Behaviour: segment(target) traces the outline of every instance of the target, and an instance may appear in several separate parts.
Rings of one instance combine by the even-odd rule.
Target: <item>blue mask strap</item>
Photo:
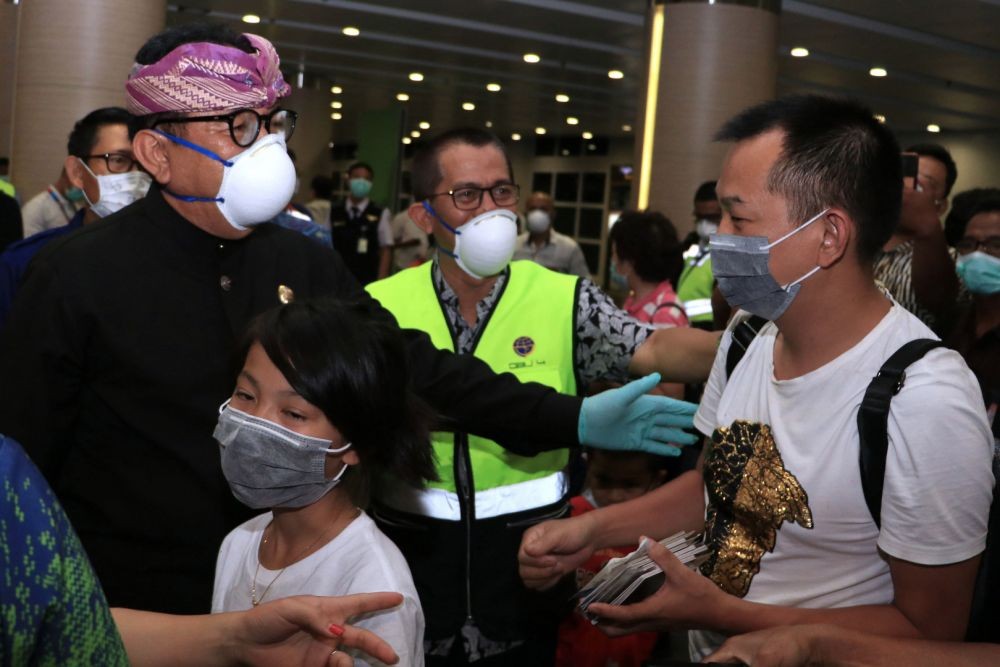
[[[226,167],[232,167],[234,163],[222,158],[212,151],[184,139],[158,129],[151,130],[165,137],[177,144],[193,150],[209,158],[217,161],[221,163]],[[162,191],[174,198],[186,202],[213,202],[224,203],[226,199],[218,197],[204,197],[189,195],[181,195],[174,193],[169,190],[164,188]]]
[[[447,229],[457,236],[462,234],[457,230],[447,223],[433,208],[427,200],[422,202],[423,208],[434,217]],[[456,260],[459,259],[457,255],[440,245],[437,246],[438,251],[442,252]]]

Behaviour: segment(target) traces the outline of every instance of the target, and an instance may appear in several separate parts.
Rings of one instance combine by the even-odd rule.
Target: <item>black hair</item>
[[[411,163],[411,182],[414,201],[419,202],[429,198],[437,189],[443,177],[440,170],[439,159],[440,153],[446,148],[458,143],[478,147],[493,146],[504,156],[510,180],[514,180],[512,164],[505,146],[496,135],[483,129],[472,127],[464,127],[450,130],[434,137],[418,150]]]
[[[946,170],[945,197],[949,196],[952,189],[957,179],[957,167],[949,151],[944,147],[938,144],[932,143],[919,143],[906,148],[906,152],[915,153],[919,156],[927,157],[936,160],[942,164]]]
[[[709,201],[716,201],[717,197],[716,192],[716,187],[717,181],[712,180],[702,183],[697,189],[694,196],[694,202]]]
[[[67,145],[67,155],[84,158],[92,153],[100,128],[109,125],[128,125],[132,117],[123,107],[106,107],[92,111],[75,123],[73,128],[69,135]]]
[[[715,136],[717,140],[738,142],[754,138],[773,130],[783,131],[783,150],[768,174],[768,190],[787,199],[790,216],[801,223],[830,206],[842,207],[857,225],[857,252],[862,261],[871,260],[892,234],[898,222],[902,195],[902,177],[899,145],[891,131],[876,120],[870,110],[854,100],[811,95],[794,95],[768,101],[743,111],[728,121]]]
[[[674,285],[683,267],[683,248],[679,241],[677,232],[670,220],[660,212],[648,211],[624,211],[610,230],[609,240],[619,259],[630,262],[638,275],[643,281],[658,283],[669,279]]]
[[[234,47],[251,54],[256,53],[256,49],[245,35],[224,24],[218,23],[188,23],[170,27],[153,36],[142,45],[134,58],[138,65],[149,65],[159,61],[172,51],[183,44],[205,42]],[[176,112],[171,111],[132,117],[129,127],[129,137],[133,139],[139,130],[150,128],[161,119],[176,116]]]
[[[995,194],[981,199],[975,204],[969,216],[969,220],[981,213],[989,213],[1000,212],[1000,196]]]
[[[416,486],[437,478],[429,436],[430,410],[414,392],[406,346],[401,332],[389,316],[372,301],[345,301],[329,298],[294,302],[265,312],[256,318],[249,328],[243,347],[245,353],[256,341],[294,389],[304,399],[319,408],[357,452],[362,465],[351,469],[345,478],[354,501],[363,505],[371,475],[386,472],[398,479]]]
[[[984,200],[992,200],[1000,198],[1000,188],[974,188],[957,194],[952,198],[951,207],[944,223],[944,231],[947,243],[952,246],[964,237],[968,222],[977,211],[978,204]]]
[[[310,186],[317,198],[324,199],[331,199],[333,194],[334,182],[332,178],[322,175],[316,175],[311,181]]]
[[[367,170],[371,174],[371,178],[374,179],[375,174],[374,170],[371,165],[362,161],[358,161],[351,164],[346,171],[348,175],[356,169],[362,168]]]
[[[0,166],[9,166],[9,158],[5,156],[1,157],[0,158]]]

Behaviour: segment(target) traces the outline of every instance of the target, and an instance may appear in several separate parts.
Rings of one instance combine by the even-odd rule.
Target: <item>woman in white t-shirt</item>
[[[264,601],[297,594],[334,595],[393,590],[405,596],[400,607],[355,619],[352,624],[375,632],[392,646],[404,665],[423,665],[423,615],[409,569],[401,553],[362,510],[370,476],[386,472],[416,485],[434,477],[426,408],[412,392],[405,347],[399,331],[370,305],[328,301],[293,303],[262,314],[250,328],[244,365],[231,398],[222,406],[214,437],[220,442],[223,471],[236,498],[254,509],[271,509],[236,528],[224,540],[217,562],[212,612],[246,610]],[[382,664],[366,662],[358,655],[358,665]]]

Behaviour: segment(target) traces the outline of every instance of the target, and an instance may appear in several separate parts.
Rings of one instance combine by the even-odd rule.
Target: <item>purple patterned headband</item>
[[[134,64],[126,85],[127,110],[134,115],[144,115],[163,112],[183,113],[232,110],[273,106],[277,100],[290,94],[290,87],[284,80],[279,68],[279,58],[272,44],[263,37],[247,33],[246,37],[257,50],[256,54],[247,53],[236,47],[204,42],[180,45],[158,61],[148,65]]]

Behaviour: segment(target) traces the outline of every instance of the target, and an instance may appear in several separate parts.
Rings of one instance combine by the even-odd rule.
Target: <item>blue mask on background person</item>
[[[629,290],[629,286],[627,277],[620,273],[617,269],[614,262],[609,262],[610,270],[610,280],[611,284],[621,290],[625,291]]]
[[[220,443],[222,470],[234,495],[240,502],[254,509],[305,507],[318,500],[336,486],[349,465],[345,464],[332,479],[325,478],[326,455],[341,453],[350,448],[350,444],[332,449],[330,440],[302,435],[273,422],[254,416],[229,406],[227,400],[220,408],[220,418],[212,436]]]
[[[800,283],[821,269],[818,265],[800,277],[784,286],[780,285],[769,271],[770,250],[822,217],[830,209],[825,209],[801,225],[772,243],[762,236],[744,236],[728,234],[714,234],[709,243],[712,259],[712,271],[721,292],[731,307],[741,309],[771,321],[778,319],[789,307],[799,290]]]
[[[958,275],[971,293],[979,295],[990,295],[1000,293],[1000,258],[980,251],[976,251],[966,255],[959,256],[956,262],[956,268]]]
[[[366,179],[360,178],[354,178],[349,180],[349,186],[351,194],[355,199],[364,199],[368,197],[372,188],[373,182]]]

